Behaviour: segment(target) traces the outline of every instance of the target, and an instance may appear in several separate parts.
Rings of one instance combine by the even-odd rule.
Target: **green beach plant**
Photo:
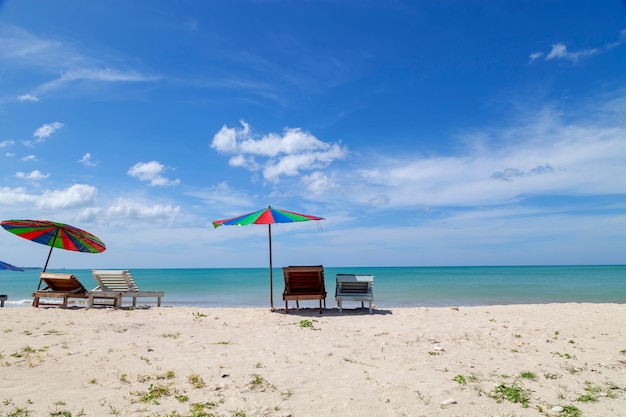
[[[5,415],[8,417],[29,417],[33,416],[32,412],[29,409],[21,407],[16,407],[15,409],[7,414]]]
[[[523,371],[525,372],[521,372],[520,377],[525,379],[536,380],[536,378],[537,378],[535,373],[530,371]]]
[[[207,315],[203,313],[197,312],[195,312],[191,314],[194,318],[194,320],[198,320],[202,318],[207,317]]]
[[[264,378],[261,375],[257,374],[253,374],[251,375],[252,379],[249,385],[256,386],[260,386],[264,384],[265,382]]]
[[[150,403],[158,405],[160,403],[159,398],[166,396],[171,396],[173,392],[171,386],[167,386],[159,384],[150,384],[148,391],[144,392],[136,392],[135,395],[139,396],[139,401],[143,403]]]
[[[515,383],[510,386],[508,386],[504,383],[500,383],[502,384],[497,385],[489,395],[499,403],[506,400],[512,403],[519,403],[525,408],[527,408],[530,397],[527,391],[520,385]]]
[[[194,388],[199,389],[203,388],[207,385],[206,384],[200,375],[196,374],[189,375],[188,380],[188,381]]]
[[[563,410],[563,411],[559,413],[558,417],[581,417],[582,413],[580,409],[579,409],[573,405],[564,405],[566,406],[562,406]]]
[[[314,329],[314,326],[312,321],[308,320],[300,320],[299,325],[300,328],[305,328]]]

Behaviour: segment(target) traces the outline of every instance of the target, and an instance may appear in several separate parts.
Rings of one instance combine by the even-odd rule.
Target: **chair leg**
[[[288,302],[289,301],[285,300],[285,309],[287,315],[288,313]]]

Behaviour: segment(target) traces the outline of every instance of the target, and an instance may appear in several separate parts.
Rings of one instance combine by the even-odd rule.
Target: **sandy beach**
[[[346,308],[341,316],[336,309],[328,309],[321,315],[314,309],[272,311],[260,308],[230,309],[179,307],[109,309],[0,308],[2,339],[0,350],[0,416],[15,416],[291,416],[494,416],[626,416],[626,306],[617,304],[568,304],[375,310],[372,316],[366,310]]]

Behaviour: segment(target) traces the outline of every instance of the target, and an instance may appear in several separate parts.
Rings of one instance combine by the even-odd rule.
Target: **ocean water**
[[[339,273],[369,274],[374,276],[375,308],[457,306],[576,302],[607,303],[626,303],[626,265],[615,266],[535,266],[479,267],[386,267],[324,268],[328,308],[337,307],[334,299],[335,275]],[[135,269],[131,271],[140,288],[144,290],[164,291],[163,306],[228,307],[268,307],[270,303],[269,268],[232,268],[218,269],[208,268],[204,269]],[[31,306],[32,292],[37,289],[40,270],[30,269],[23,272],[17,272],[0,270],[0,293],[8,295],[7,307]],[[284,283],[281,268],[274,268],[273,273],[273,299],[275,307],[283,307],[282,294]],[[88,290],[97,286],[89,270],[48,270],[48,272],[74,273]],[[302,301],[300,307],[315,307],[317,301]],[[139,299],[140,303],[153,304],[151,299]],[[346,302],[343,307],[352,308],[358,304]]]

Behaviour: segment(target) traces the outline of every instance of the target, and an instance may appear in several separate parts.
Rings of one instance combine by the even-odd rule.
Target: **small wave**
[[[5,301],[5,307],[15,307],[28,306],[32,305],[33,300],[31,299],[11,300],[9,299]]]

